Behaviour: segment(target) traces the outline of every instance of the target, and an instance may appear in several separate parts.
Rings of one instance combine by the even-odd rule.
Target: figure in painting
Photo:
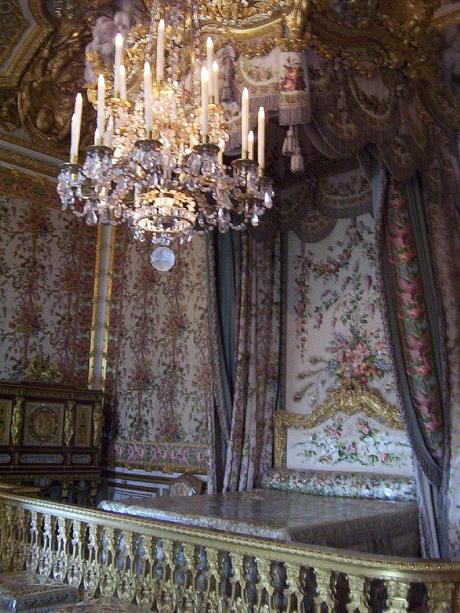
[[[291,56],[289,56],[284,66],[285,73],[281,83],[281,89],[283,92],[302,91],[306,91],[306,83],[304,77],[304,70],[301,62]]]

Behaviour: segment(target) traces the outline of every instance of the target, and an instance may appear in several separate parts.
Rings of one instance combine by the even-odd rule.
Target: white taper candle
[[[79,130],[81,129],[82,113],[83,100],[80,92],[76,96],[74,109],[74,113],[76,116],[79,128]]]
[[[115,98],[120,92],[120,67],[122,63],[123,59],[123,43],[124,45],[123,37],[119,32],[115,38],[115,51],[114,74],[114,94]]]
[[[201,107],[202,105],[201,113],[202,135],[204,137],[208,135],[208,94],[209,76],[207,68],[204,65],[201,70]]]
[[[251,129],[248,134],[248,159],[253,161],[254,157],[254,133]]]
[[[145,127],[148,134],[151,134],[153,128],[152,115],[152,90],[151,71],[149,62],[144,62],[144,109]]]
[[[264,171],[265,165],[265,114],[264,107],[260,107],[258,113],[258,164],[260,169]]]
[[[127,98],[126,83],[126,70],[124,65],[122,64],[119,68],[119,77],[120,95],[120,99],[122,100],[126,100]]]
[[[101,73],[98,78],[98,86],[97,109],[97,128],[99,129],[99,133],[103,135],[105,128],[105,82],[104,77]]]
[[[206,66],[208,73],[208,77],[211,81],[213,73],[213,58],[214,48],[212,38],[208,35],[206,43]],[[208,95],[210,98],[213,94],[213,90],[212,83],[210,82],[211,87],[208,88]]]
[[[241,127],[242,129],[242,148],[241,155],[242,159],[246,159],[248,150],[248,141],[249,119],[249,94],[248,90],[245,86],[242,93]]]
[[[70,158],[70,162],[73,163],[77,162],[78,156],[78,150],[79,146],[78,139],[79,141],[78,134],[78,120],[76,114],[74,113],[71,120],[71,137]]]
[[[157,36],[157,44],[156,67],[156,80],[159,82],[163,80],[164,76],[164,41],[165,23],[164,19],[160,19],[158,27]]]
[[[101,145],[101,133],[99,129],[100,128],[96,128],[94,136],[94,145],[98,145],[97,146]]]
[[[219,102],[219,67],[217,61],[213,61],[212,66],[212,96],[214,99],[214,101],[217,105]]]

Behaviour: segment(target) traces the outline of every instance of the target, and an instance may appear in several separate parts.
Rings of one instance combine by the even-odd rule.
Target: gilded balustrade
[[[457,611],[460,589],[460,563],[401,559],[267,540],[179,525],[127,517],[3,492],[0,496],[0,563],[4,571],[25,569],[79,587],[84,597],[113,596],[162,613],[241,613],[245,612],[326,613],[378,613],[382,612],[453,613]]]

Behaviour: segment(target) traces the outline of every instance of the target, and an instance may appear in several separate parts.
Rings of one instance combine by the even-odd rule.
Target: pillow
[[[272,469],[263,475],[259,486],[265,489],[276,489],[300,493],[342,497],[379,499],[383,500],[413,502],[416,498],[415,481],[409,477],[364,473],[354,473],[319,471],[307,471],[287,469]]]

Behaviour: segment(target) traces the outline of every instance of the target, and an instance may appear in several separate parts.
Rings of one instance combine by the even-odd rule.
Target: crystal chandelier
[[[60,168],[58,190],[63,210],[68,209],[91,225],[128,223],[136,239],[143,241],[148,237],[155,246],[167,247],[190,240],[193,236],[214,228],[224,233],[230,229],[243,230],[248,224],[257,225],[262,214],[273,205],[273,183],[265,174],[265,112],[261,106],[257,119],[257,163],[254,157],[254,132],[250,129],[249,94],[244,87],[241,103],[241,157],[227,166],[224,162],[223,154],[229,134],[226,110],[219,100],[219,67],[214,58],[214,43],[209,36],[204,46],[200,33],[198,10],[195,0],[181,4],[184,13],[162,7],[168,22],[167,28],[156,3],[152,5],[148,34],[125,48],[122,36],[116,35],[113,73],[99,74],[97,88],[89,89],[89,97],[97,109],[97,126],[93,145],[87,149],[84,161],[79,163],[78,153],[82,115],[82,96],[77,94],[72,122],[70,162]],[[155,78],[150,74],[153,59],[155,67]]]

